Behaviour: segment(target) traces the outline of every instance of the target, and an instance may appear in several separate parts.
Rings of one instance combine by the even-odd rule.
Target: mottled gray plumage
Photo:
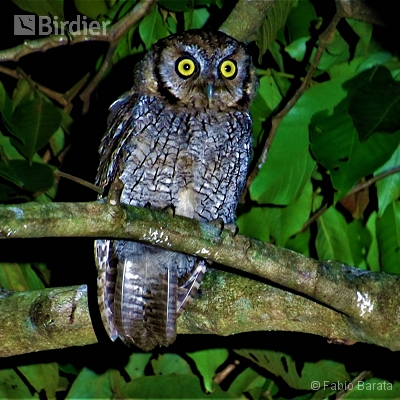
[[[107,189],[108,201],[158,209],[172,207],[176,214],[205,221],[221,219],[226,223],[233,222],[236,206],[245,182],[252,144],[251,119],[248,110],[255,91],[255,76],[245,45],[220,32],[189,31],[160,40],[135,68],[133,88],[112,105],[108,130],[100,146],[101,159],[96,182]],[[96,261],[99,273],[98,284],[99,303],[105,327],[113,340],[119,337],[126,342],[135,344],[146,351],[158,344],[168,345],[176,339],[176,319],[198,286],[205,270],[205,261],[197,257],[173,252],[131,241],[113,240],[97,240],[95,244]]]

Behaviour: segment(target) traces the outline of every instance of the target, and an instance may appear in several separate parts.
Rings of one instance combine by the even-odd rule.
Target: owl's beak
[[[209,103],[209,105],[211,105],[213,94],[214,96],[214,85],[213,83],[209,83],[206,88],[205,91],[205,93],[208,99]]]

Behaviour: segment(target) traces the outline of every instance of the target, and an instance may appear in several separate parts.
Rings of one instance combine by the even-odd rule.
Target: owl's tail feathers
[[[115,262],[112,261],[116,259],[112,255],[112,242],[108,240],[96,240],[94,248],[95,252],[95,259],[98,271],[97,288],[98,302],[103,323],[104,326],[110,338],[114,341],[118,338],[118,333],[114,321],[114,300],[115,284],[117,273],[117,266]]]
[[[147,351],[158,345],[168,346],[176,339],[176,330],[177,290],[178,286],[176,270],[165,267],[160,269],[160,259],[163,255],[161,250],[133,242],[118,242],[118,271],[115,288],[114,307],[114,321],[119,337],[127,344],[133,344]],[[129,251],[125,251],[129,246]]]
[[[192,300],[196,294],[206,271],[206,260],[199,260],[196,266],[190,274],[186,275],[183,279],[183,283],[178,289],[178,294],[177,313],[179,317],[183,313],[185,308]]]

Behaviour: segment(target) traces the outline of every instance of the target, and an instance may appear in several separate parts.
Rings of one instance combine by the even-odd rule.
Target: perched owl
[[[111,106],[108,129],[100,146],[100,163],[96,183],[104,188],[108,201],[158,209],[172,208],[175,214],[204,221],[222,220],[225,224],[233,222],[238,200],[244,186],[252,147],[252,122],[249,113],[249,105],[255,93],[256,80],[250,57],[244,44],[220,32],[208,32],[194,30],[159,40],[134,70],[134,87]],[[149,350],[158,345],[169,345],[176,338],[176,320],[187,301],[196,291],[205,270],[205,261],[198,257],[169,251],[134,241],[118,240],[96,240],[95,255],[98,272],[98,296],[103,322],[112,341],[119,337],[127,344],[133,343],[144,350]]]

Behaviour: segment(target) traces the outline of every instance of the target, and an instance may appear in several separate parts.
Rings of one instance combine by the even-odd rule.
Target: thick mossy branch
[[[13,292],[0,289],[0,357],[4,357],[38,351],[56,349],[90,344],[96,342],[87,306],[87,294],[86,285],[72,287],[52,288],[41,291],[23,292]]]
[[[202,294],[192,302],[178,322],[178,334],[208,334],[227,335],[243,332],[269,330],[294,331],[310,333],[336,339],[345,339],[349,341],[363,341],[362,335],[343,320],[341,314],[305,298],[248,278],[225,272],[210,270],[205,276],[202,286]],[[63,288],[55,288],[29,292],[16,292],[0,291],[0,338],[2,345],[0,349],[0,357],[5,357],[32,352],[92,344],[97,341],[88,311],[87,292],[86,285]],[[103,331],[102,325],[95,328]]]
[[[269,297],[274,290],[265,284],[248,281],[247,290],[239,289],[239,283],[233,284],[217,295],[211,293],[207,299],[212,302],[202,310],[193,311],[196,317],[193,323],[212,332],[227,334],[248,330],[271,329],[284,329],[317,333],[329,337],[374,343],[395,350],[400,348],[399,322],[400,318],[400,276],[374,273],[359,270],[338,262],[319,262],[292,251],[240,235],[235,236],[228,230],[223,231],[216,225],[171,215],[165,212],[126,206],[113,206],[99,202],[87,203],[51,203],[47,204],[31,203],[0,207],[0,238],[77,237],[102,237],[138,240],[171,250],[197,255],[216,262],[269,280],[318,302],[321,309],[327,306],[330,312],[339,317],[341,327],[332,329],[335,324],[320,311],[316,316],[324,330],[303,326],[298,317],[291,324],[287,320],[293,311],[290,306],[287,313],[282,311],[286,306],[274,301],[263,306],[257,306],[260,288],[267,288]],[[230,310],[227,315],[215,315],[215,299],[221,300],[225,308]],[[283,312],[283,317],[279,323],[271,324],[271,314]],[[246,309],[242,316],[234,314],[239,304]],[[255,324],[250,324],[246,319],[250,314]],[[302,305],[297,312],[298,316],[305,312]],[[295,297],[283,291],[284,296]],[[245,321],[245,326],[241,325],[239,321]],[[315,304],[307,299],[300,300]],[[189,313],[183,320],[191,317]],[[210,293],[215,285],[210,286]],[[202,312],[203,318],[198,317]],[[235,300],[230,299],[231,294]]]
[[[251,41],[256,40],[259,30],[269,10],[273,7],[275,2],[280,0],[265,0],[261,1],[257,0],[239,0],[231,13],[219,29],[223,32],[235,38],[240,41],[250,42]]]

